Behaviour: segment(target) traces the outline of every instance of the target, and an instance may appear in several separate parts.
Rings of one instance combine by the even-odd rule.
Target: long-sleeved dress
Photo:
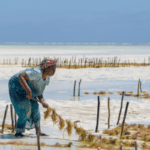
[[[40,115],[39,106],[38,102],[37,102],[33,100],[29,100],[25,95],[26,95],[26,91],[25,90],[21,85],[19,81],[19,74],[23,72],[26,72],[29,78],[29,79],[27,82],[32,92],[32,97],[35,98],[38,96],[42,95],[46,86],[47,85],[48,85],[50,81],[50,77],[48,76],[47,75],[46,80],[43,80],[42,75],[42,70],[37,68],[30,68],[23,70],[18,73],[17,73],[10,78],[8,85],[9,89],[9,93],[10,99],[18,116],[18,119],[16,129],[16,133],[22,133],[26,130],[24,129],[29,129],[38,127],[40,123]]]

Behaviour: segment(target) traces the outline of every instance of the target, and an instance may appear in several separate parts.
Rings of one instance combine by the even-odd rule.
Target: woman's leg
[[[29,110],[25,109],[20,109],[20,112],[18,113],[16,112],[18,116],[18,119],[16,129],[16,133],[21,133],[25,132],[25,129],[26,123],[31,114]]]
[[[25,130],[26,123],[31,114],[31,105],[29,100],[27,99],[23,99],[25,100],[21,103],[16,103],[12,98],[11,100],[13,105],[16,113],[17,113],[18,117],[18,119],[16,129],[16,133],[23,133]],[[25,101],[27,102],[24,102]],[[26,106],[28,107],[25,107]]]
[[[17,113],[18,117],[18,119],[16,129],[16,133],[23,133],[25,130],[26,121],[27,121],[31,114],[31,104],[29,99],[28,99],[23,95],[22,97],[18,96],[15,90],[16,86],[13,80],[11,79],[9,82],[8,86],[9,88],[9,93],[10,99],[12,103],[16,113]]]
[[[30,99],[31,105],[31,115],[32,121],[35,125],[35,128],[39,126],[40,124],[40,114],[39,105],[37,101],[31,100]]]
[[[38,131],[40,135],[41,136],[47,136],[47,135],[41,132],[40,125],[40,113],[39,106],[38,102],[31,100],[31,114],[32,120],[35,125],[36,133],[36,135]]]

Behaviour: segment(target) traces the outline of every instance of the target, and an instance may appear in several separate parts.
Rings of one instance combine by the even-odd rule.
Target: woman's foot
[[[22,137],[25,136],[21,133],[16,133],[15,136],[18,137]]]
[[[36,136],[38,132],[40,136],[49,136],[41,132],[40,128],[40,124],[39,127],[36,128]]]
[[[43,136],[49,136],[44,133],[40,132],[40,134],[38,135]]]

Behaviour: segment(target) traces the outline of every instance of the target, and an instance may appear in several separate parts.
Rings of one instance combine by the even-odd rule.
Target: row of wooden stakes
[[[126,105],[124,116],[123,120],[122,125],[121,135],[119,136],[122,136],[125,122],[127,112],[128,108],[129,102],[127,102]],[[97,122],[95,132],[98,132],[98,128],[99,118],[100,102],[100,99],[98,95],[98,100],[97,115]],[[120,118],[122,111],[123,103],[124,95],[125,95],[123,90],[122,94],[121,103],[119,114],[118,116],[118,120],[116,125],[118,125],[120,120]],[[108,130],[110,127],[110,99],[108,96]]]
[[[13,114],[13,107],[11,103],[10,106],[10,110],[11,118],[12,130],[13,134],[16,127],[17,123],[17,115],[15,111]],[[5,122],[7,114],[8,109],[8,105],[6,105],[6,107],[3,119],[2,128],[1,133],[5,132],[4,131]]]
[[[108,58],[108,60],[103,60],[103,58],[91,58],[93,59],[85,58],[79,58],[77,61],[75,56],[75,58],[72,57],[72,60],[70,57],[70,60],[65,58],[57,58],[53,57],[58,61],[58,67],[61,68],[85,68],[90,67],[94,68],[109,67],[124,67],[129,66],[127,67],[134,66],[149,66],[150,64],[150,57],[148,57],[148,61],[147,63],[145,58],[143,63],[138,63],[134,61],[135,62],[129,62],[129,60],[127,61],[121,62],[120,59],[118,61],[116,57],[112,58]],[[14,61],[10,59],[3,59],[3,62],[0,64],[7,65],[18,65],[19,63],[22,64],[23,67],[37,67],[40,63],[42,59],[43,58],[31,58],[31,56],[28,60],[22,59],[22,60],[20,63],[18,60],[18,56]]]
[[[82,80],[80,79],[78,87],[78,97],[80,97],[80,85]],[[73,95],[74,96],[75,96],[75,92],[76,84],[76,79],[74,82]]]
[[[12,128],[12,132],[13,134],[15,130],[17,125],[17,115],[15,111],[14,112],[13,114],[13,108],[12,104],[10,104],[10,108],[11,120]],[[3,119],[2,128],[1,132],[3,135],[5,124],[5,122],[7,114],[8,109],[8,105],[6,105],[6,107]],[[38,131],[37,134],[37,142],[38,150],[41,150],[40,143],[40,136]]]

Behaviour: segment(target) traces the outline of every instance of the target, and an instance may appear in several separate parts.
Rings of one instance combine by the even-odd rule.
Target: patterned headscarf
[[[57,60],[48,58],[44,58],[40,64],[39,65],[40,69],[42,69],[46,68],[50,66],[55,66],[53,65],[58,66],[57,64]]]

